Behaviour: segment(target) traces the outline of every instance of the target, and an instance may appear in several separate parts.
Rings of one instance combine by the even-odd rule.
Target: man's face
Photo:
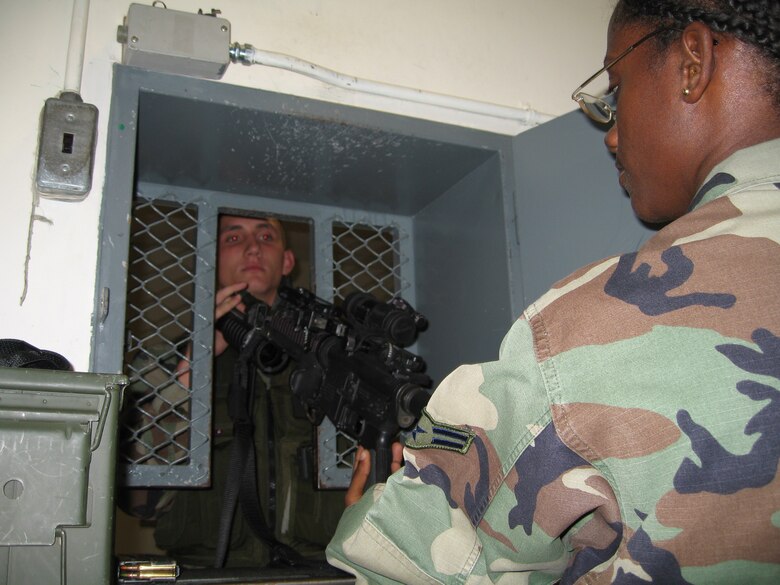
[[[219,222],[218,259],[218,280],[220,288],[239,283],[248,283],[248,292],[270,305],[274,301],[277,289],[283,276],[289,274],[294,266],[294,257],[291,251],[286,249],[282,228],[278,220],[270,218],[257,218],[223,215]]]

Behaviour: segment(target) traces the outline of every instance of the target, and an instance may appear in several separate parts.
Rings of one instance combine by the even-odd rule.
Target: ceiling
[[[284,112],[273,112],[208,101],[141,92],[139,100],[137,165],[136,174],[139,181],[195,188],[218,192],[247,194],[385,213],[414,215],[494,155],[495,151],[412,136],[414,120],[410,122],[410,134],[405,134]]]

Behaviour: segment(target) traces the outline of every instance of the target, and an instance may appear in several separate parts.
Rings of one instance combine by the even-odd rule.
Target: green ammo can
[[[123,376],[21,368],[0,368],[0,585],[81,585],[112,583],[113,551],[114,491],[118,413],[127,379]]]

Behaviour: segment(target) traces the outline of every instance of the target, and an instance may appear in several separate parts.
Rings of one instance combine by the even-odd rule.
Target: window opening
[[[198,242],[209,209],[196,202],[180,202],[168,194],[165,199],[135,198],[132,213],[128,273],[124,364],[130,383],[120,423],[119,459],[131,474],[140,473],[131,485],[196,486],[207,482],[208,448],[211,438],[211,346],[200,348],[201,359],[192,362],[193,388],[180,383],[176,367],[187,356],[189,343],[205,327],[209,341],[213,317],[213,296],[216,291],[215,266],[203,261],[203,247],[217,243],[215,231],[207,242]],[[407,237],[396,223],[363,218],[352,222],[338,216],[318,221],[330,234],[329,250],[321,250],[331,274],[319,283],[332,281],[332,291],[315,291],[312,221],[281,217],[297,262],[288,284],[303,287],[339,305],[352,291],[368,292],[384,302],[401,293],[410,285],[402,276],[403,259],[401,241]],[[316,431],[318,484],[322,489],[347,487],[357,444],[327,421]],[[206,270],[210,289],[202,306],[195,305],[197,272]],[[260,213],[230,208],[219,212],[253,215]]]

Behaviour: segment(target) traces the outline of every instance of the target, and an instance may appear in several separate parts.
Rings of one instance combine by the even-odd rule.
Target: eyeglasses
[[[616,97],[617,86],[599,98],[582,91],[588,85],[614,65],[647,40],[663,32],[670,30],[670,27],[662,27],[644,36],[590,77],[573,92],[571,97],[580,107],[586,115],[596,122],[605,124],[615,119],[617,114]]]

